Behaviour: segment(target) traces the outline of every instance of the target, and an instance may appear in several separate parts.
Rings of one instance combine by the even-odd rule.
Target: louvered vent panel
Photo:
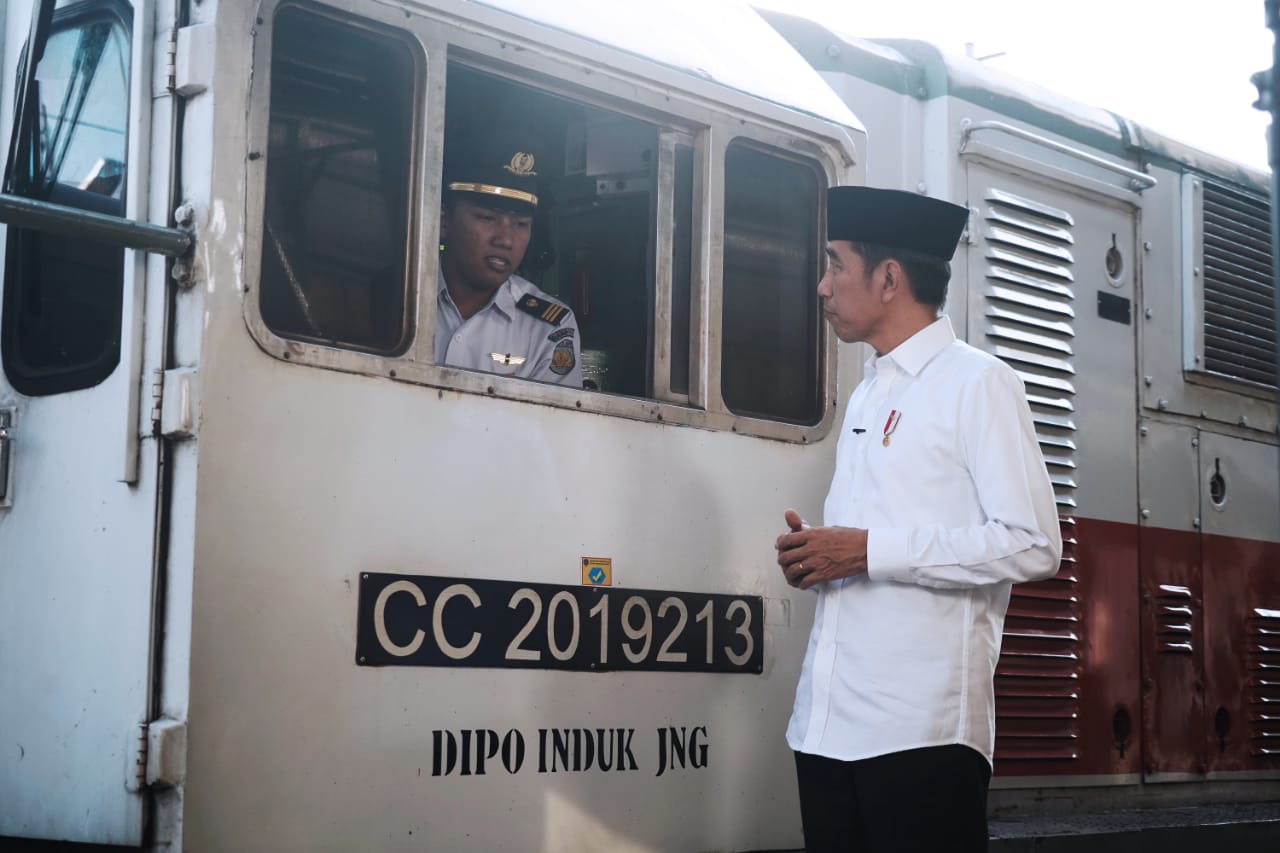
[[[1189,587],[1163,584],[1158,587],[1155,606],[1156,633],[1156,649],[1158,654],[1190,655],[1194,653],[1194,625],[1197,616],[1198,606]]]
[[[1076,456],[1074,404],[1075,386],[1074,354],[1073,219],[1069,212],[995,188],[987,190],[982,218],[985,283],[984,327],[987,349],[1011,365],[1025,383],[1040,442],[1060,506],[1068,515],[1076,505]]]
[[[1006,620],[1002,651],[996,674],[997,720],[996,758],[1016,773],[1018,762],[1068,762],[1080,756],[1081,614],[1073,514],[1076,504],[1076,446],[1074,343],[1074,221],[1070,212],[993,187],[985,192],[981,223],[984,255],[984,329],[986,349],[1007,362],[1023,379],[1041,447],[1055,490],[1063,525],[1064,554],[1060,573],[1051,580],[1015,587]]]
[[[1205,369],[1221,375],[1275,387],[1276,337],[1273,292],[1270,211],[1268,202],[1225,186],[1205,181],[1203,185],[1204,299],[1203,332]]]
[[[1079,722],[1081,661],[1080,652],[1081,616],[1074,521],[1062,520],[1063,549],[1062,570],[1052,579],[1014,588],[1006,618],[1002,649],[995,676],[997,718],[995,758],[1000,762],[1016,763],[1030,761],[1069,761],[1079,757],[1080,726]]]
[[[1265,757],[1280,756],[1280,610],[1255,609],[1248,620],[1248,646],[1251,752],[1254,756]]]

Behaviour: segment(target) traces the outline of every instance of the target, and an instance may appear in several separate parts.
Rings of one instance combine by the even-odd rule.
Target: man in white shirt
[[[986,851],[986,800],[994,742],[993,678],[1012,584],[1054,576],[1063,547],[1055,503],[1022,384],[1005,363],[956,339],[943,307],[953,254],[968,218],[966,208],[915,194],[862,187],[833,187],[828,193],[827,268],[818,286],[825,317],[842,342],[867,342],[875,352],[850,399],[838,438],[835,471],[824,509],[824,527],[810,527],[790,508],[783,516],[790,531],[777,539],[778,561],[790,586],[817,591],[818,603],[786,738],[795,756],[807,851]]]
[[[535,155],[503,140],[487,140],[449,169],[441,215],[440,238],[442,247],[437,286],[437,316],[434,354],[437,363],[582,388],[578,326],[572,310],[516,273],[528,248],[538,199]]]

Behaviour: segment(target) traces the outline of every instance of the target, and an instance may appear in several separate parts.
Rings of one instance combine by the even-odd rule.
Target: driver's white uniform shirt
[[[434,353],[436,363],[582,388],[579,332],[575,317],[570,309],[520,276],[511,276],[480,311],[464,320],[449,295],[442,275],[438,273],[436,331]],[[517,307],[517,300],[536,299],[543,307],[538,317]]]
[[[868,529],[867,573],[818,586],[816,611],[787,732],[793,750],[849,761],[922,747],[964,744],[991,759],[994,745],[993,677],[1012,583],[1048,578],[1057,571],[1062,545],[1054,495],[1041,454],[1021,380],[1005,363],[956,339],[948,319],[944,316],[883,356],[868,360],[863,382],[853,391],[838,439],[835,471],[824,509],[824,524]]]

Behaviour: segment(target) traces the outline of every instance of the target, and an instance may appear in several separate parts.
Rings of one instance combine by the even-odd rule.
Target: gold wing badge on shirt
[[[518,366],[524,364],[527,358],[523,356],[495,352],[491,352],[490,357],[495,363],[501,365]]]

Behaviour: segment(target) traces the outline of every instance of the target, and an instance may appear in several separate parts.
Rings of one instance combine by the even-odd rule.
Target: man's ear
[[[882,270],[883,283],[882,288],[882,301],[888,302],[897,295],[899,290],[904,286],[903,272],[899,264],[891,258],[883,261]]]

